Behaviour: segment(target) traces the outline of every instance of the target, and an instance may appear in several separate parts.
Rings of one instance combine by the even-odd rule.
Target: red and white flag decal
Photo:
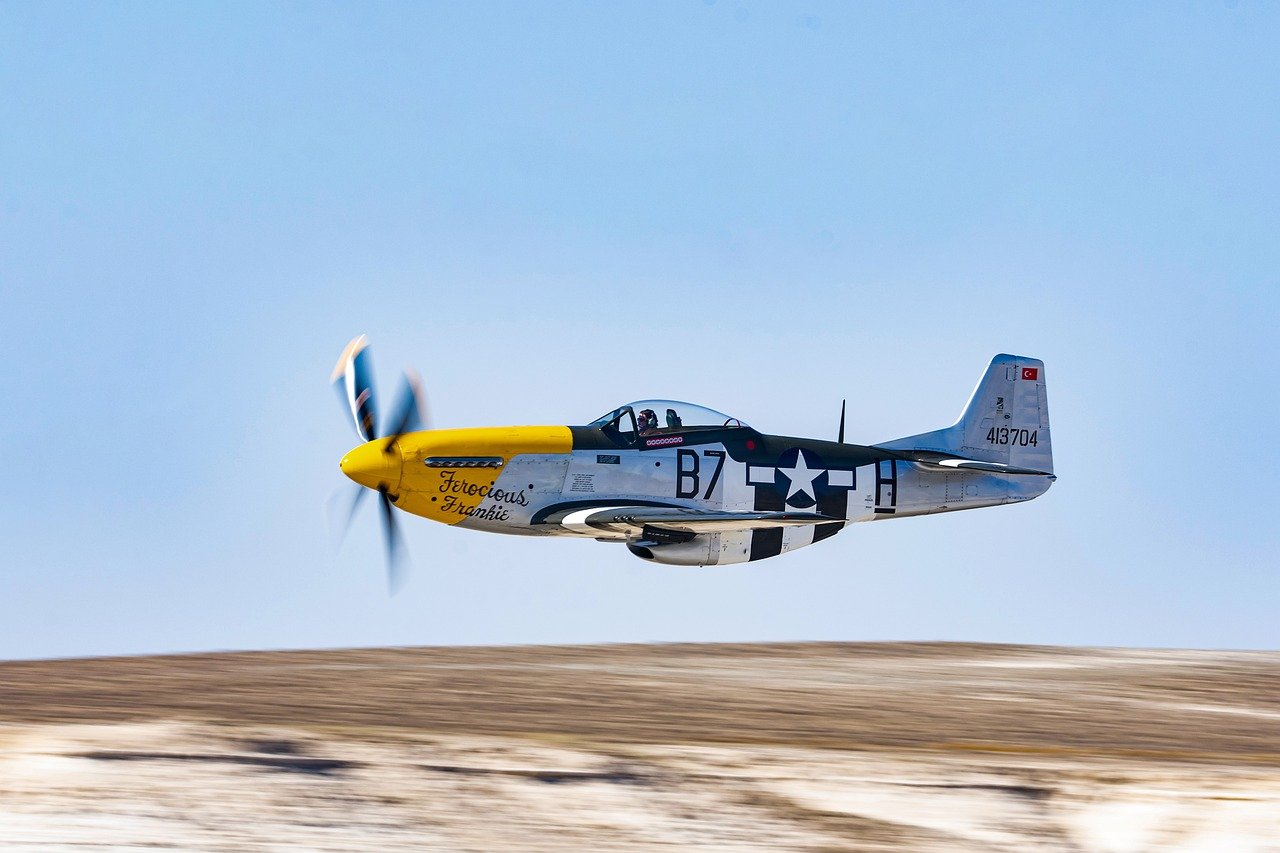
[[[1029,381],[1034,381],[1038,379],[1038,368],[1030,367],[1022,367],[1021,379]]]

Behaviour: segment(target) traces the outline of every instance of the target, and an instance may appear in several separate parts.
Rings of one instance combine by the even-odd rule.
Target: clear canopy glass
[[[618,408],[593,421],[590,425],[601,427],[618,422],[630,409],[641,432],[698,427],[739,428],[748,426],[741,420],[706,407],[679,401],[656,399],[634,401]],[[629,426],[621,426],[625,431]]]

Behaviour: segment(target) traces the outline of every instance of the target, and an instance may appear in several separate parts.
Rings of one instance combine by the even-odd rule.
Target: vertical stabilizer
[[[948,454],[959,457],[1052,473],[1053,467],[1044,363],[1037,359],[1000,353],[994,357],[974,391],[959,420],[951,427],[883,443],[875,446],[895,450],[915,450]]]

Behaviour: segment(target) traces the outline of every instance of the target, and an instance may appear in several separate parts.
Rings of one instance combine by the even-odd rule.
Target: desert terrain
[[[1280,653],[1027,647],[955,644],[809,644],[384,649],[220,654],[0,663],[0,850],[167,848],[198,850],[622,850],[659,848],[713,850],[1280,851]]]

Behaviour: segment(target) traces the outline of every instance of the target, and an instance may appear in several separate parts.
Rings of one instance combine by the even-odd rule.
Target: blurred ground
[[[199,655],[0,663],[0,847],[18,849],[101,845],[195,849],[627,849],[667,846],[707,849],[916,850],[1280,850],[1280,653],[1067,649],[951,644],[776,644],[404,649]]]

